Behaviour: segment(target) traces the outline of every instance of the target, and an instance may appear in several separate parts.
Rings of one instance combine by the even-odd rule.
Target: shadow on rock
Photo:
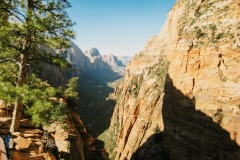
[[[109,94],[113,92],[114,90],[105,84],[95,79],[87,74],[83,72],[79,75],[79,83],[78,81],[79,88],[79,99],[78,103],[75,108],[77,112],[81,117],[87,126],[88,130],[92,131],[92,134],[93,132],[95,136],[97,136],[102,133],[108,128],[109,128],[111,118],[114,110],[115,102],[116,101],[106,100],[108,98]]]
[[[235,160],[240,159],[239,145],[235,141],[231,140],[229,132],[223,129],[219,124],[214,122],[212,118],[200,111],[195,109],[195,105],[194,100],[187,97],[174,87],[172,81],[167,74],[165,85],[165,94],[162,107],[162,113],[164,125],[164,131],[155,134],[148,138],[146,142],[134,153],[131,159],[134,160],[202,160]]]

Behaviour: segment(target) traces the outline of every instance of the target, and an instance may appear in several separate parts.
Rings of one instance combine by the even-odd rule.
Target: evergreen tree
[[[78,97],[78,77],[75,77],[71,78],[67,84],[66,84],[68,88],[64,91],[64,96],[67,98],[72,98],[77,99]]]
[[[56,65],[61,69],[67,66],[66,61],[58,55],[56,51],[65,48],[69,46],[68,40],[74,37],[74,33],[70,28],[73,24],[69,18],[65,10],[66,8],[70,7],[68,0],[1,0],[0,5],[0,72],[1,76],[0,81],[1,88],[0,93],[0,97],[9,103],[14,104],[13,118],[10,130],[11,133],[19,130],[19,127],[23,106],[31,107],[27,112],[32,115],[33,121],[38,125],[48,123],[43,119],[50,120],[55,120],[50,114],[61,112],[61,107],[52,108],[56,102],[49,98],[56,95],[57,91],[38,78],[33,73],[35,64],[40,63],[48,63]],[[55,113],[49,113],[53,111],[55,109]],[[40,97],[37,100],[36,97]]]
[[[67,85],[67,89],[64,92],[64,96],[67,100],[67,104],[70,106],[72,106],[76,105],[77,100],[76,102],[77,98],[78,100],[78,77],[75,77],[71,78],[67,84],[65,85]]]

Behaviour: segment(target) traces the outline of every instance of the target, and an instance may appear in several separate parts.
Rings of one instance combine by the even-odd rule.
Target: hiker
[[[13,149],[13,144],[14,146],[13,140],[11,136],[11,134],[9,131],[8,133],[1,135],[0,136],[3,141],[5,150],[5,155],[6,155],[8,159],[11,159],[11,157]],[[1,148],[2,152],[4,152],[3,150],[2,150]]]
[[[0,138],[0,153],[1,151],[0,156],[0,160],[8,160],[5,146],[4,142],[1,136]]]

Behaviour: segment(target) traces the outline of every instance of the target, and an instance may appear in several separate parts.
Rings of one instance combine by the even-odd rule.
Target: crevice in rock
[[[194,89],[195,85],[195,78],[193,78],[192,81],[192,91]]]

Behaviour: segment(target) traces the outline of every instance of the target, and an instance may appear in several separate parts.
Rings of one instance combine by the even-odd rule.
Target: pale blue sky
[[[116,55],[132,56],[142,50],[145,44],[150,37],[159,33],[162,26],[167,16],[167,14],[170,10],[175,2],[175,0],[70,0],[72,8],[68,9],[68,13],[70,17],[73,21],[78,24],[73,27],[78,37],[74,41],[83,51],[88,50],[93,47],[98,48],[101,54],[108,54],[112,53]]]

